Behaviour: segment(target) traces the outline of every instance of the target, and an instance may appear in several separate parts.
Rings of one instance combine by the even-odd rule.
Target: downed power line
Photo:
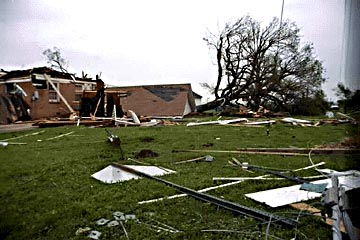
[[[218,206],[232,211],[239,214],[252,217],[258,220],[263,221],[270,221],[274,224],[280,225],[288,227],[292,227],[296,226],[298,222],[294,219],[286,218],[271,214],[267,212],[262,211],[251,208],[213,196],[208,194],[200,193],[196,191],[176,184],[156,177],[151,176],[147,174],[125,166],[118,164],[114,163],[113,165],[121,169],[135,174],[141,176],[161,182],[169,186],[173,187],[190,196],[196,199],[211,203]]]

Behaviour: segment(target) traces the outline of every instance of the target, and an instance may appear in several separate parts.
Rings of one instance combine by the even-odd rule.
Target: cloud
[[[81,75],[81,69],[93,75],[102,71],[106,81],[118,84],[152,84],[156,82],[172,82],[187,81],[196,85],[200,82],[214,83],[216,79],[216,66],[213,65],[215,53],[211,52],[202,39],[208,30],[215,33],[220,31],[226,23],[247,14],[266,25],[275,16],[280,17],[282,0],[256,0],[252,1],[242,0],[199,0],[195,1],[187,0],[178,1],[156,0],[147,1],[143,0],[124,1],[110,0],[105,1],[85,0],[12,0],[2,0],[0,4],[0,26],[2,30],[0,66],[16,66],[36,64],[46,64],[46,58],[41,54],[43,50],[57,46],[62,50],[64,56],[70,63],[71,69]],[[342,3],[340,0],[329,2],[325,0],[293,0],[285,1],[284,18],[289,18],[297,23],[302,29],[303,40],[313,42],[319,58],[324,61],[330,83],[338,82],[337,72],[339,68],[334,65],[334,56],[338,55],[337,51],[339,44],[335,34],[341,34],[341,23],[338,23],[337,12]]]

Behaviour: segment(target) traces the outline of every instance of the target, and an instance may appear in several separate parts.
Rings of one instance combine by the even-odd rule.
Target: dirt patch
[[[141,140],[139,141],[144,142],[153,142],[155,139],[151,137],[144,137],[139,139]]]
[[[135,154],[135,158],[139,159],[140,158],[146,158],[155,157],[159,156],[159,154],[149,149],[144,149],[142,150],[138,153]]]

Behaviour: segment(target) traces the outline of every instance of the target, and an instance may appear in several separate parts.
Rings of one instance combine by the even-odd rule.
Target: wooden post
[[[61,99],[65,104],[72,114],[73,113],[75,112],[74,110],[67,101],[64,97],[60,92],[52,81],[50,77],[46,74],[43,74],[45,78],[50,84],[59,96]]]

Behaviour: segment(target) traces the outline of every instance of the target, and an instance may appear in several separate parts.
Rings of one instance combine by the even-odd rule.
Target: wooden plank
[[[311,154],[345,154],[356,153],[360,153],[360,149],[340,148],[238,148],[237,151],[246,152],[275,152],[292,153],[296,153],[307,154],[311,151]]]
[[[47,74],[43,74],[45,78],[50,84],[59,96],[61,99],[65,104],[71,113],[74,113],[75,112],[73,108],[70,105],[65,98],[57,88],[51,79]]]
[[[283,152],[266,152],[248,151],[230,150],[172,150],[175,152],[188,152],[207,153],[225,153],[244,154],[254,154],[271,155],[275,155],[292,156],[307,156],[308,154],[299,153]]]
[[[292,203],[294,204],[290,204],[290,206],[296,209],[303,211],[307,211],[315,215],[316,216],[321,216],[321,210],[320,210],[305,203]],[[326,224],[333,226],[333,220],[329,218],[326,218]],[[341,222],[340,227],[340,231],[345,233],[346,232],[345,229],[343,222]]]

